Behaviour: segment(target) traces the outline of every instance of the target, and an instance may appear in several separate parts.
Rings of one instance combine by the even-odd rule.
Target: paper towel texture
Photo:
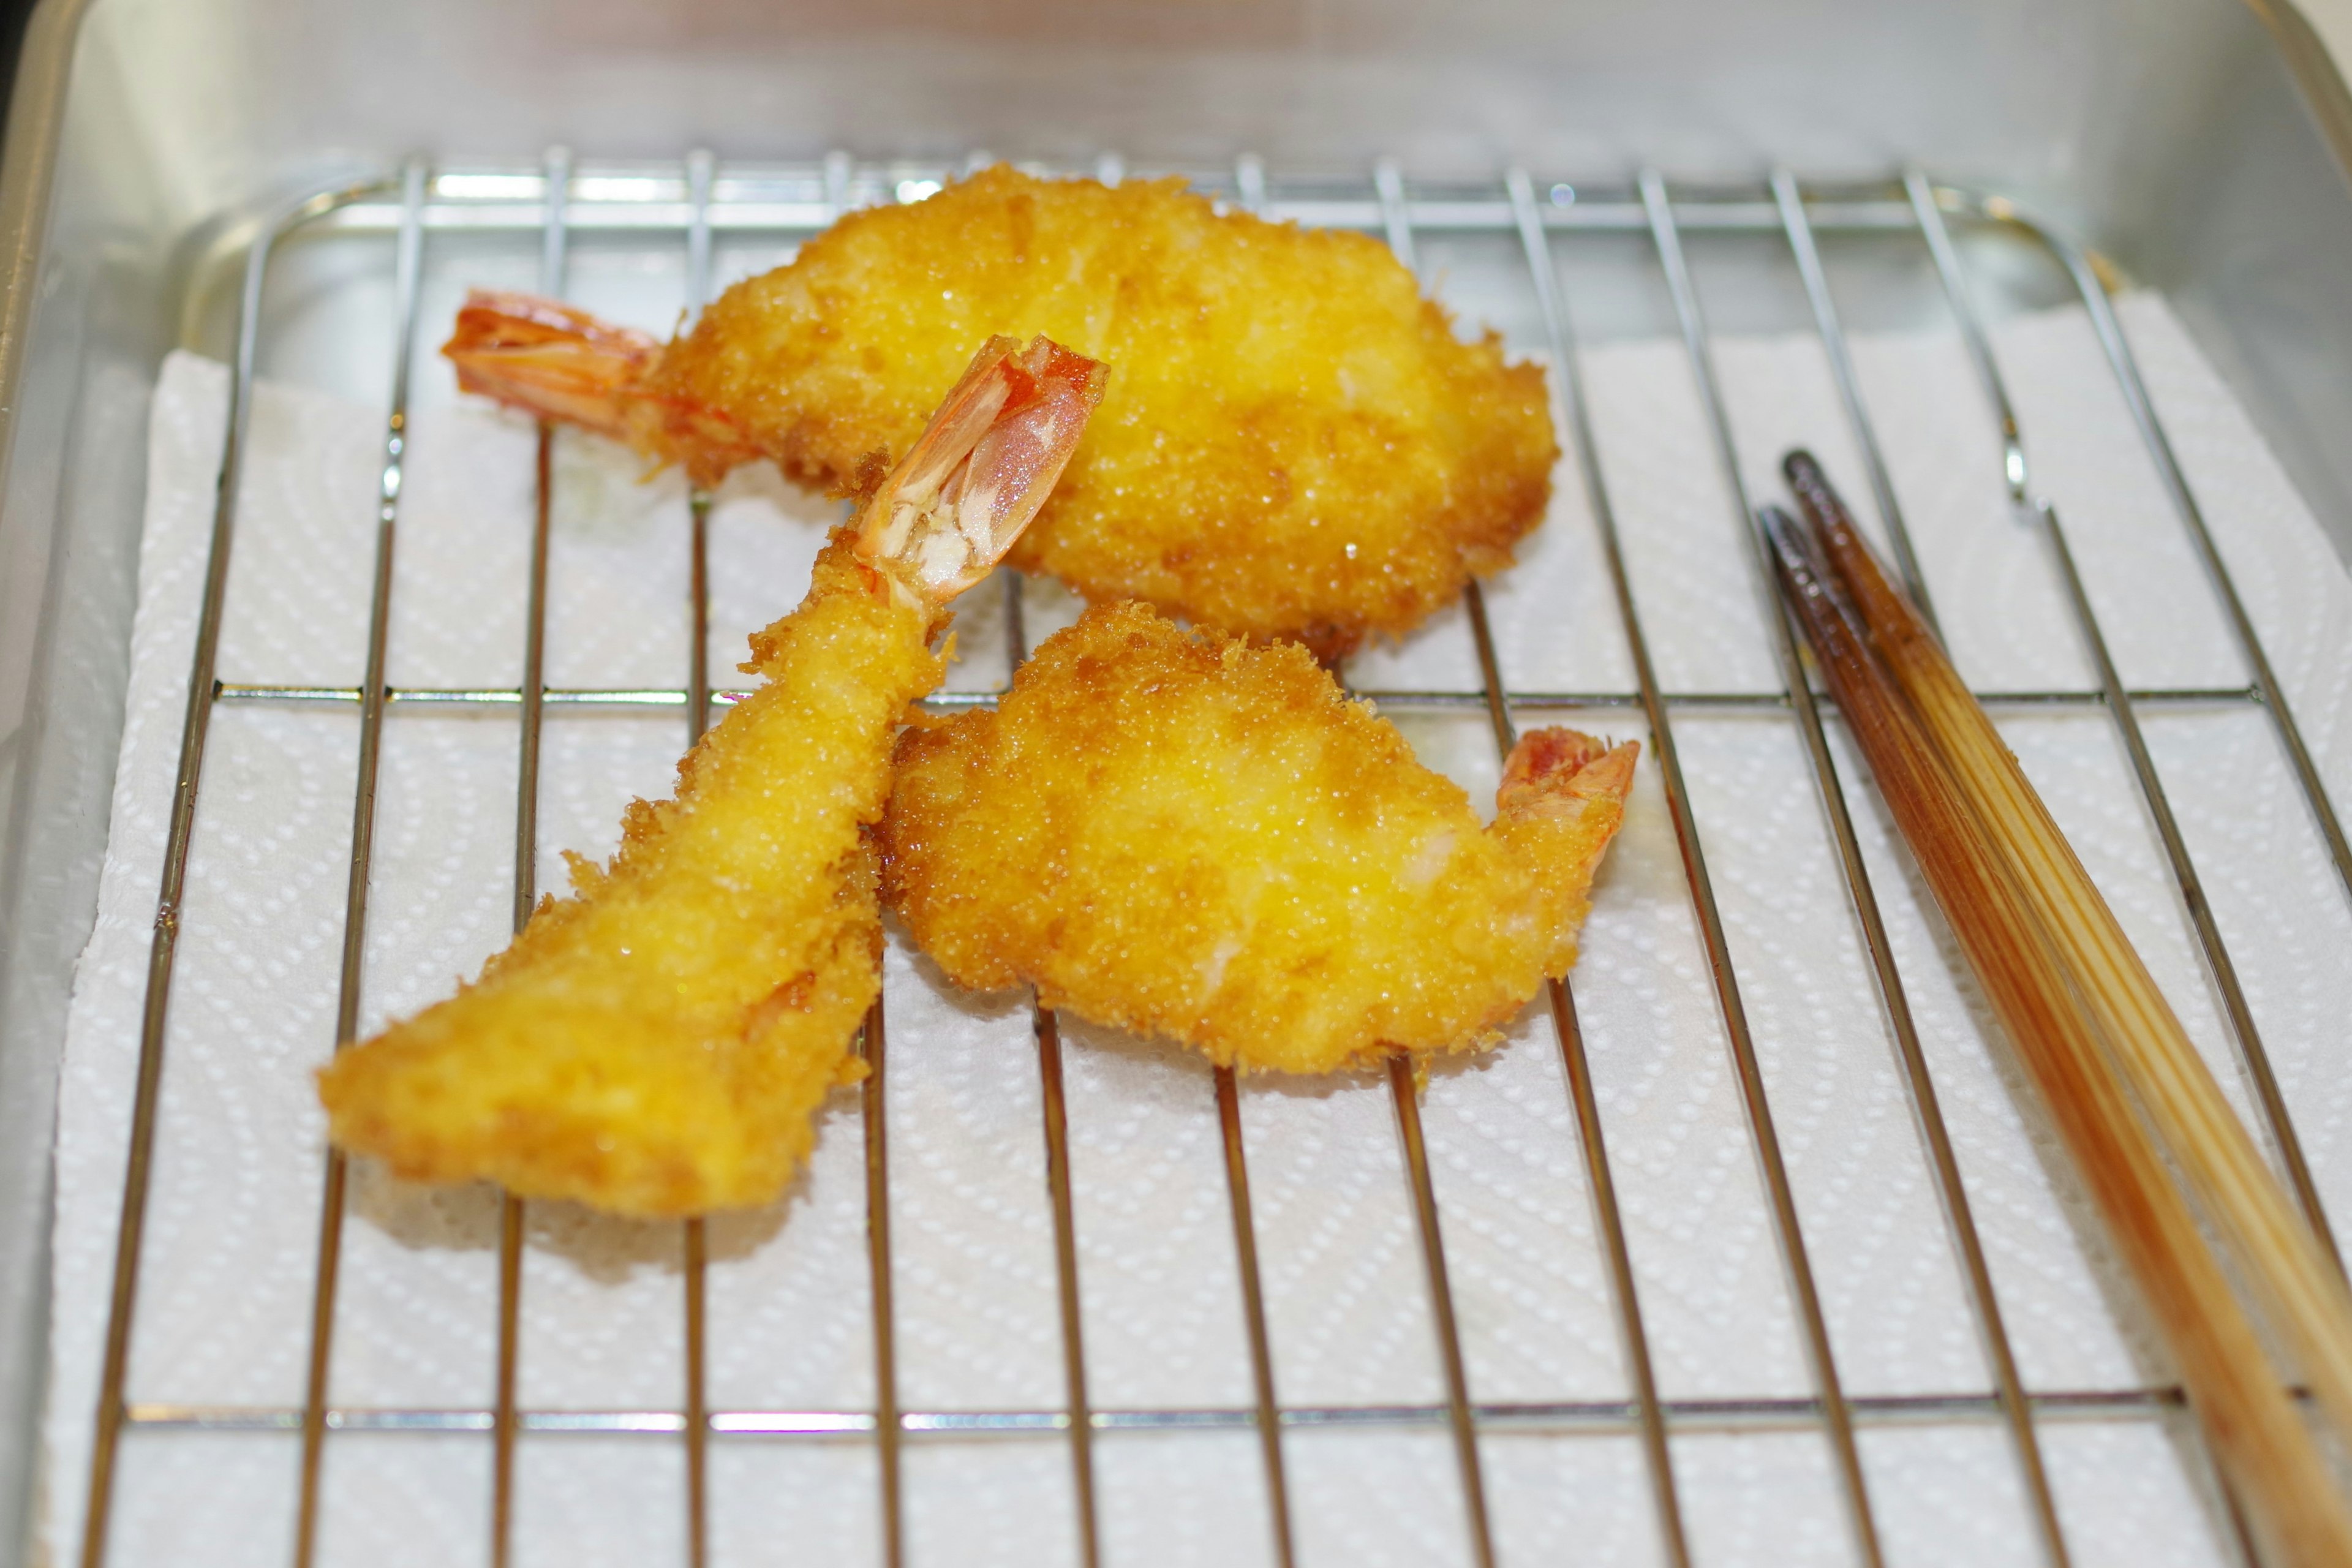
[[[359,721],[352,705],[222,703],[213,714],[175,982],[129,1391],[132,1402],[299,1409],[323,1149],[310,1072],[331,1047]],[[1676,730],[1842,1371],[1853,1394],[1983,1392],[1988,1373],[1802,754],[1783,711],[1680,713]],[[1811,1387],[1656,771],[1645,762],[1573,978],[1661,1391],[1675,1400],[1804,1395]],[[79,1542],[149,945],[227,398],[222,366],[176,354],[155,395],[131,685],[98,924],[78,973],[61,1099],[46,1538],[58,1562]],[[1025,1000],[959,994],[895,935],[886,963],[899,1398],[909,1410],[1054,1410],[1066,1397],[1037,1068]],[[1097,1408],[1245,1408],[1254,1399],[1211,1077],[1198,1059],[1070,1020],[1065,1047],[1087,1365]],[[1423,1111],[1474,1398],[1503,1405],[1624,1398],[1617,1324],[1549,1015],[1530,1009],[1499,1051],[1433,1072]],[[1250,1082],[1242,1105],[1278,1389],[1298,1407],[1431,1405],[1444,1398],[1421,1256],[1384,1081]],[[1843,743],[1838,756],[2027,1382],[2043,1391],[2133,1388],[2164,1375]],[[2352,1081],[2339,1068],[2352,924],[2263,712],[2246,705],[2150,711],[2146,727],[2328,1202],[2352,1214]],[[2078,310],[2011,320],[1997,339],[2033,453],[2127,681],[2145,687],[2243,684],[2241,659]],[[1991,424],[1956,338],[1857,336],[1858,371],[1957,658],[1979,689],[2086,685],[2088,670],[2038,540],[2006,512]],[[363,667],[382,410],[267,379],[256,390],[220,659],[225,681],[354,686]],[[1678,342],[1594,347],[1584,364],[1603,465],[1660,678],[1670,690],[1776,690],[1756,586]],[[416,706],[387,716],[365,964],[362,1027],[435,1000],[504,941],[510,915],[517,715]],[[827,1108],[813,1166],[782,1203],[711,1225],[709,1399],[718,1411],[863,1411],[874,1399],[859,1110],[848,1092]],[[2334,792],[2352,801],[2352,584],[2240,409],[2157,297],[2121,306],[2158,406]],[[389,637],[395,686],[512,688],[520,675],[534,433],[433,383],[412,419]],[[486,1408],[495,1349],[495,1194],[406,1191],[361,1171],[350,1201],[331,1388],[338,1407]],[[687,514],[681,489],[593,438],[559,437],[547,678],[557,688],[678,687],[686,666]],[[534,1205],[523,1279],[520,1400],[531,1409],[677,1409],[682,1374],[677,1231]],[[2079,710],[2003,716],[2003,728],[2242,1108],[2246,1095],[2167,871],[2107,720]],[[1302,1562],[1360,1564],[1465,1562],[1461,1496],[1443,1426],[1293,1426],[1285,1442]],[[294,1436],[133,1430],[124,1443],[113,1562],[279,1561],[294,1517]],[[1268,1562],[1266,1494],[1253,1434],[1104,1432],[1096,1450],[1104,1551],[1118,1565]],[[677,1437],[533,1435],[520,1443],[520,1560],[579,1567],[679,1559],[686,1477]],[[326,1444],[325,1563],[487,1562],[489,1437],[340,1433]],[[908,1441],[908,1552],[922,1564],[1076,1563],[1066,1437]],[[2195,1450],[2165,1426],[2125,1420],[2042,1425],[2078,1563],[2220,1563]],[[877,1465],[868,1439],[713,1439],[710,1517],[719,1562],[877,1560]],[[1707,1564],[1845,1563],[1852,1549],[1823,1442],[1803,1428],[1674,1439],[1693,1543]],[[1628,1437],[1508,1429],[1482,1441],[1504,1558],[1646,1564],[1659,1554],[1639,1450]],[[2011,1456],[1994,1425],[1867,1428],[1863,1457],[1894,1562],[1995,1564],[2032,1553]],[[1580,480],[1565,465],[1549,521],[1488,595],[1507,680],[1521,691],[1626,691],[1632,669]],[[628,797],[665,793],[686,732],[680,713],[548,710],[537,878],[560,887],[559,849],[608,853]],[[1859,509],[1871,493],[1815,342],[1725,337],[1717,353],[1749,486],[1769,497],[1783,447],[1811,445]],[[793,606],[834,505],[749,473],[722,490],[713,517],[712,668],[730,670],[747,631]],[[1459,610],[1352,665],[1359,686],[1475,690],[1476,661]],[[1421,755],[1490,802],[1497,762],[1481,714],[1398,710]],[[1003,604],[993,584],[970,595],[954,686],[1003,679]],[[1638,709],[1522,715],[1641,736]],[[1033,638],[1075,613],[1066,594],[1028,586]]]

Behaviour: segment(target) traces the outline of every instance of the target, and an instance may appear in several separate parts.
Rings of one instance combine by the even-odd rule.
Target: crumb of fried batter
[[[723,410],[730,435],[811,484],[850,486],[872,452],[905,452],[937,392],[987,335],[1044,333],[1119,369],[1052,500],[1008,559],[1021,569],[1056,575],[1093,602],[1139,598],[1171,615],[1254,638],[1297,637],[1333,658],[1374,635],[1398,636],[1459,595],[1469,577],[1498,570],[1544,514],[1557,448],[1540,366],[1507,363],[1493,332],[1466,344],[1383,245],[1366,236],[1220,213],[1179,179],[1119,184],[1037,179],[998,165],[919,203],[850,214],[780,269],[734,285],[665,354],[646,385],[672,406]],[[691,419],[671,426],[673,459],[718,461],[694,445]]]
[[[936,686],[942,664],[926,647],[925,612],[875,593],[845,531],[821,555],[803,605],[754,638],[751,664],[764,683],[728,712],[681,764],[675,799],[631,805],[621,848],[606,868],[574,858],[572,896],[544,899],[515,942],[457,995],[341,1053],[319,1077],[334,1142],[413,1180],[491,1180],[525,1197],[575,1199],[624,1215],[684,1215],[766,1203],[779,1194],[813,1144],[812,1115],[832,1087],[863,1074],[849,1047],[877,988],[880,932],[871,853],[860,837],[887,798],[890,740],[908,704]]]
[[[1608,748],[1570,731],[1537,731],[1514,753],[1493,827],[1482,828],[1461,788],[1419,764],[1395,728],[1345,694],[1304,648],[1182,631],[1139,604],[1097,608],[1041,647],[997,707],[903,735],[881,843],[884,899],[956,984],[982,991],[1034,983],[1045,1005],[1197,1047],[1220,1064],[1297,1073],[1325,1073],[1393,1050],[1425,1053],[1478,1048],[1550,977],[1568,972],[1600,858],[1619,825],[1636,748]]]

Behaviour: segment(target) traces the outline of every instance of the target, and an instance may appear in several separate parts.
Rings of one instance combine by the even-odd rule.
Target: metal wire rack
[[[457,232],[538,234],[541,289],[561,294],[572,237],[635,237],[649,247],[683,245],[692,302],[710,295],[714,235],[793,237],[822,229],[845,210],[935,192],[954,171],[923,164],[859,164],[842,153],[812,166],[724,166],[706,152],[668,168],[576,168],[562,152],[535,168],[405,166],[396,176],[318,192],[285,206],[262,226],[246,258],[217,502],[153,940],[81,1562],[105,1563],[120,1447],[128,1431],[264,1430],[299,1433],[299,1563],[312,1560],[322,1507],[320,1467],[331,1434],[479,1433],[495,1449],[491,1511],[484,1522],[491,1561],[509,1561],[518,1435],[528,1432],[633,1434],[682,1441],[687,1461],[687,1554],[698,1568],[711,1552],[706,1524],[713,1435],[871,1441],[880,1467],[881,1554],[895,1568],[906,1556],[901,1452],[909,1437],[981,1432],[1066,1435],[1079,1556],[1098,1559],[1094,1436],[1109,1430],[1217,1428],[1257,1436],[1273,1531],[1272,1552],[1286,1567],[1295,1552],[1284,1434],[1313,1426],[1370,1425],[1438,1429],[1451,1436],[1475,1563],[1496,1557],[1479,1433],[1537,1429],[1628,1434],[1639,1442],[1664,1559],[1683,1565],[1693,1556],[1668,1436],[1769,1429],[1818,1432],[1827,1442],[1854,1551],[1863,1563],[1881,1562],[1881,1541],[1854,1433],[1887,1424],[1991,1424],[2007,1436],[2042,1554],[2065,1563],[2069,1543],[2042,1458],[2042,1426],[2072,1416],[2170,1419],[2181,1407],[2177,1389],[2027,1389],[1826,736],[1817,696],[1777,607],[1768,609],[1782,684],[1777,692],[1671,691],[1661,686],[1588,414],[1559,248],[1610,235],[1647,240],[1706,408],[1715,459],[1752,542],[1751,508],[1686,256],[1685,233],[1757,237],[1787,247],[1904,575],[1932,615],[1933,584],[1924,577],[1849,355],[1815,236],[1885,236],[1926,247],[1999,425],[2012,500],[2036,519],[2097,678],[2096,686],[1983,694],[1997,708],[2105,710],[2116,729],[2232,1035],[2282,1171],[2324,1237],[2332,1237],[2293,1121],[2137,715],[2148,709],[2260,708],[2309,807],[2312,825],[2348,893],[2352,849],[2139,376],[2092,258],[2000,198],[1935,184],[1916,171],[1889,182],[1802,185],[1776,173],[1761,189],[1677,189],[1643,173],[1628,190],[1570,190],[1513,171],[1486,188],[1414,189],[1391,163],[1352,180],[1272,180],[1255,158],[1197,179],[1223,201],[1309,225],[1346,226],[1382,235],[1408,267],[1430,236],[1495,236],[1517,247],[1555,368],[1557,412],[1578,461],[1631,653],[1632,690],[1507,689],[1485,599],[1475,584],[1466,609],[1481,686],[1463,690],[1370,690],[1390,710],[1466,710],[1485,713],[1499,756],[1514,741],[1516,714],[1578,707],[1639,710],[1650,736],[1787,1283],[1795,1309],[1811,1392],[1799,1398],[1668,1399],[1654,1371],[1572,984],[1548,992],[1622,1352],[1630,1397],[1543,1405],[1473,1400],[1412,1068],[1401,1058],[1388,1078],[1437,1342],[1444,1397],[1435,1405],[1302,1407],[1279,1396],[1243,1139],[1241,1097],[1231,1071],[1214,1076],[1255,1402],[1228,1409],[1099,1409],[1089,1400],[1058,1021],[1040,1011],[1034,1021],[1067,1400],[1062,1407],[995,1412],[926,1411],[903,1407],[898,1391],[885,1090],[889,1034],[878,1003],[862,1045],[869,1074],[861,1091],[875,1389],[874,1408],[803,1412],[711,1409],[706,1395],[706,1242],[699,1221],[684,1230],[684,1381],[676,1406],[587,1412],[524,1409],[516,1397],[524,1205],[505,1201],[498,1255],[497,1373],[493,1398],[478,1409],[356,1408],[336,1404],[331,1384],[347,1171],[339,1154],[323,1170],[306,1394],[299,1406],[226,1408],[134,1403],[126,1388],[182,905],[211,717],[224,703],[358,710],[360,738],[337,1016],[338,1040],[356,1032],[385,715],[397,708],[511,708],[520,718],[520,791],[515,804],[514,921],[534,902],[542,716],[551,709],[683,710],[689,737],[734,693],[713,689],[707,662],[709,496],[691,500],[689,675],[682,689],[554,689],[545,683],[551,435],[539,439],[524,672],[516,689],[393,689],[385,663],[422,260],[431,237]],[[1991,1385],[1978,1394],[1851,1397],[1845,1391],[1676,743],[1677,717],[1711,709],[1786,712],[1798,730],[1927,1159]],[[239,481],[272,259],[297,235],[382,235],[397,248],[394,387],[383,448],[366,672],[359,687],[226,684],[216,679]],[[2000,230],[2054,259],[2086,311],[2141,439],[2234,634],[2251,681],[2243,686],[2126,689],[2056,515],[2033,498],[2022,442],[1951,227]],[[1026,652],[1018,583],[1009,602],[1007,658]],[[936,705],[992,700],[991,693],[948,693]],[[1115,158],[1090,172],[1116,181],[1126,172]]]

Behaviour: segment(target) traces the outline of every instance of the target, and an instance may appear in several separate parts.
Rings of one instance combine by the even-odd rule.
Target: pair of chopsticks
[[[1759,515],[1781,589],[1895,823],[2066,1145],[2121,1258],[2138,1286],[2226,1479],[2276,1564],[2352,1564],[2352,1515],[2257,1326],[2279,1341],[2340,1442],[2352,1446],[2352,1290],[2268,1166],[2042,801],[1920,616],[1887,576],[1811,455],[1795,451],[1783,463],[1804,521],[1769,506]]]

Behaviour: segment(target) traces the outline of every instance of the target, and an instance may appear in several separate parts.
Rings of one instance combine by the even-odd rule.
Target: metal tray
[[[1790,279],[1829,342],[1838,329],[1811,252],[1812,232],[1857,247],[1840,295],[1878,325],[1944,318],[1939,273],[1972,265],[1977,296],[1995,314],[2076,293],[2100,310],[2099,265],[2165,286],[2342,545],[2352,539],[2351,461],[2328,434],[2351,409],[2352,320],[2338,267],[2352,215],[2323,132],[2287,91],[2291,75],[2327,110],[2330,78],[2291,12],[2275,16],[2285,53],[2231,6],[2179,5],[2157,12],[1918,10],[1897,29],[1864,7],[1792,18],[1685,5],[1638,20],[1500,5],[1445,23],[1361,6],[1312,18],[1141,8],[1106,21],[1039,6],[978,37],[927,14],[856,24],[814,9],[776,18],[689,7],[668,21],[425,8],[387,26],[359,15],[148,10],[101,3],[43,8],[12,119],[6,203],[19,239],[5,355],[10,460],[0,521],[0,1482],[26,1499],[43,1353],[47,1131],[66,988],[89,919],[117,734],[141,491],[135,456],[156,363],[174,342],[227,354],[271,331],[265,313],[235,309],[258,237],[283,227],[285,193],[338,192],[300,210],[306,235],[381,246],[456,230],[540,240],[550,215],[539,169],[447,163],[435,183],[357,174],[420,145],[506,146],[563,136],[601,154],[572,176],[562,230],[655,247],[805,232],[847,202],[893,198],[962,162],[921,150],[978,143],[1089,169],[1112,146],[1283,215],[1384,232],[1404,253],[1453,240],[1601,256],[1574,314],[1588,337],[1687,334],[1698,367],[1707,343],[1681,237],[1707,249],[1705,316],[1719,329],[1789,321]],[[1945,1410],[1843,1400],[1751,1052],[1741,1058],[1765,1179],[1812,1351],[1813,1397],[1734,1410],[1676,1407],[1644,1386],[1623,1406],[1535,1411],[1474,1408],[1451,1348],[1446,1405],[1391,1416],[1450,1428],[1474,1499],[1478,1423],[1597,1424],[1637,1435],[1655,1462],[1669,1427],[1801,1422],[1825,1433],[1856,1498],[1853,1420],[2004,1421],[2031,1474],[2032,1445],[2013,1378]],[[1505,694],[1477,616],[1482,689],[1385,693],[1388,705],[1487,712],[1502,727],[1516,709],[1632,705],[1665,735],[1677,705],[1788,704],[1782,697],[1638,690]],[[1397,1095],[1442,1340],[1453,1340],[1437,1217],[1409,1094]],[[2248,701],[2286,720],[2262,676],[2230,691],[2007,693],[2044,704]],[[1087,1412],[1077,1360],[1071,1410],[1005,1415],[1057,1422],[1083,1474],[1092,1430],[1199,1413]],[[330,1425],[322,1391],[300,1412],[129,1412],[152,1425],[293,1421],[314,1454]],[[1699,875],[1693,881],[1727,1016],[1738,1013],[1736,981]],[[1532,268],[1536,330],[1562,348],[1570,311]],[[709,1411],[613,1412],[615,1423],[672,1421],[699,1461]],[[1273,1390],[1259,1356],[1260,1407],[1220,1416],[1257,1426],[1279,1479]],[[1042,124],[1024,85],[1044,75],[1089,84]],[[439,1414],[459,1429],[510,1431],[531,1417],[493,1407]],[[362,702],[365,690],[222,692],[223,700]],[[1597,1109],[1577,1104],[1596,1194],[1609,1190]],[[1889,150],[1934,168],[1944,191],[1886,182]],[[894,160],[778,161],[839,140]],[[1798,157],[1822,177],[1774,190],[1756,172]],[[926,1415],[866,1422],[887,1452]],[[690,126],[727,156],[676,161]],[[404,701],[520,700],[520,693],[417,693]],[[1923,244],[1950,221],[1971,259]],[[78,1507],[79,1481],[55,1478],[47,1506]],[[1612,1275],[1624,1282],[1622,1239],[1604,1209]],[[1678,177],[1627,184],[1625,171],[1654,161]],[[380,365],[320,367],[378,387]],[[2059,237],[2074,228],[2099,238],[2096,260]],[[606,694],[691,704],[697,681],[674,693]],[[1286,1424],[1366,1416],[1286,1409]],[[850,59],[867,92],[828,84]],[[1066,1264],[1070,1194],[1055,1189]],[[1558,999],[1574,1081],[1572,1010]],[[1685,856],[1704,864],[1685,811]]]

